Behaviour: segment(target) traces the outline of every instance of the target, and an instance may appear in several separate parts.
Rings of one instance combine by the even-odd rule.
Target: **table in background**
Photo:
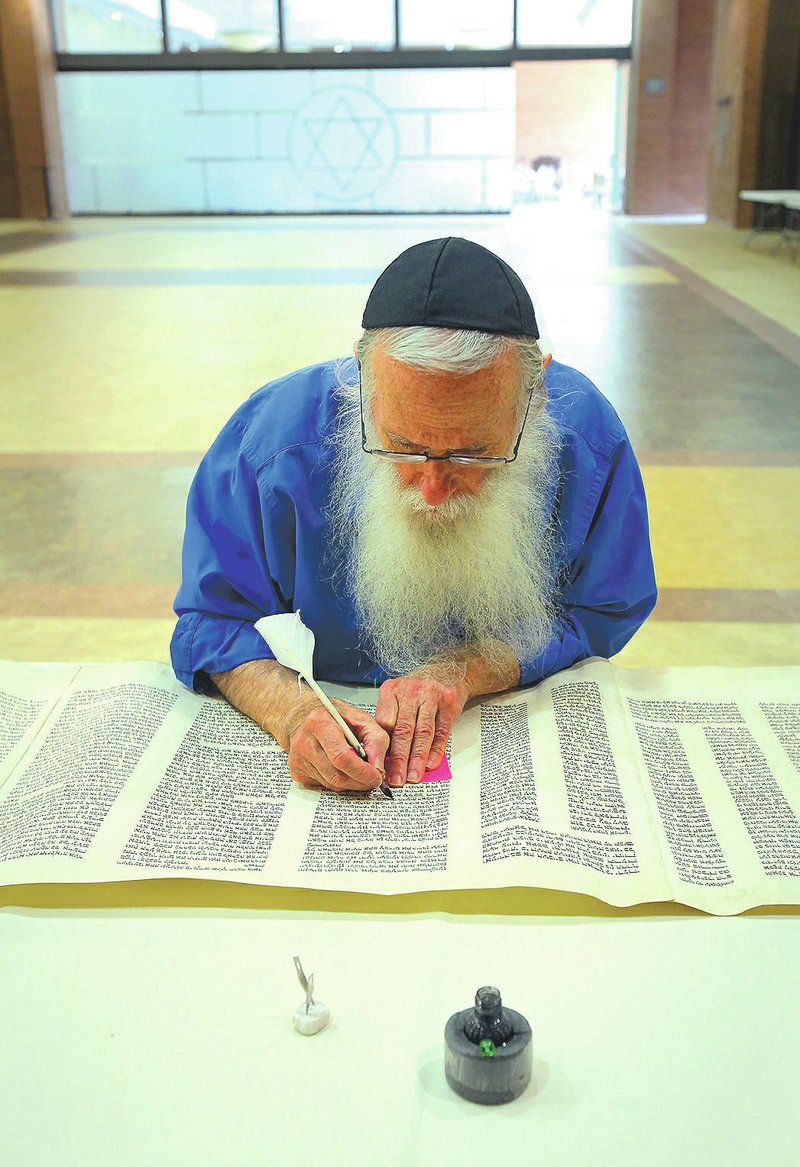
[[[745,247],[749,246],[755,236],[770,231],[779,232],[778,237],[770,250],[772,254],[776,253],[782,243],[787,242],[793,249],[793,258],[800,243],[800,190],[780,190],[768,191],[747,190],[738,192],[740,200],[754,203],[755,221],[745,240]]]

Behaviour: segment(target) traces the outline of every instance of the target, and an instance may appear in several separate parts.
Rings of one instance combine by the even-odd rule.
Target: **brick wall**
[[[749,226],[752,220],[752,204],[738,202],[738,190],[756,188],[764,49],[769,5],[768,0],[716,0],[712,90],[712,119],[708,211],[709,218],[739,226]]]
[[[16,174],[16,165],[12,137],[8,95],[4,74],[3,57],[3,29],[0,21],[0,218],[17,218],[20,212],[19,197]]]
[[[702,213],[706,209],[709,141],[711,122],[710,70],[713,38],[713,9],[708,0],[640,0],[631,82],[626,210],[634,215]]]
[[[55,64],[51,48],[49,23],[44,0],[0,0],[0,215],[40,218],[65,214],[65,205],[55,89]]]
[[[673,213],[702,213],[706,210],[708,195],[708,158],[711,128],[711,66],[713,43],[714,9],[709,0],[681,0],[678,11],[674,92],[670,141],[670,170]]]

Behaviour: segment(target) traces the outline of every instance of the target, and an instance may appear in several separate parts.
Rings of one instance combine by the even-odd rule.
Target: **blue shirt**
[[[334,588],[324,513],[332,481],[333,447],[323,439],[335,425],[334,361],[299,370],[259,389],[232,416],[200,464],[188,498],[181,581],[174,607],[179,618],[170,647],[176,676],[189,687],[205,690],[209,673],[227,671],[247,661],[273,657],[253,623],[262,616],[297,610],[316,636],[315,675],[322,680],[381,684],[387,676],[360,644],[358,620],[343,587]],[[552,361],[545,373],[549,410],[561,437],[558,481],[552,485],[554,517],[563,552],[558,589],[559,614],[554,637],[538,657],[521,662],[521,684],[525,686],[591,655],[609,657],[620,650],[653,609],[657,595],[641,474],[624,429],[612,406],[588,379],[572,368]]]

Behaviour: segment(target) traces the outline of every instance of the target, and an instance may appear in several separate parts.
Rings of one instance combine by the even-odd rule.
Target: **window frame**
[[[336,52],[328,49],[290,50],[286,48],[285,0],[277,0],[278,49],[244,52],[225,49],[199,50],[195,52],[174,52],[170,50],[166,0],[160,0],[162,28],[162,50],[156,53],[80,53],[55,50],[56,67],[59,72],[190,71],[237,70],[447,68],[508,67],[516,61],[579,60],[607,59],[620,61],[631,60],[638,15],[638,0],[633,0],[633,22],[631,44],[615,46],[519,46],[518,41],[518,0],[513,0],[512,45],[506,49],[425,49],[403,48],[399,42],[401,0],[394,0],[394,48]],[[53,0],[47,0],[53,46],[57,45]]]

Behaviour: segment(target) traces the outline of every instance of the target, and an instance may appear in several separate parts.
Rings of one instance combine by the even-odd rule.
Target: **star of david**
[[[340,189],[345,190],[355,182],[362,173],[382,170],[384,163],[377,149],[376,139],[384,122],[380,117],[357,116],[346,96],[338,96],[326,117],[303,118],[303,125],[309,136],[311,143],[304,164],[307,170],[327,171]],[[336,126],[335,139],[331,131]],[[338,157],[331,154],[336,148]]]

